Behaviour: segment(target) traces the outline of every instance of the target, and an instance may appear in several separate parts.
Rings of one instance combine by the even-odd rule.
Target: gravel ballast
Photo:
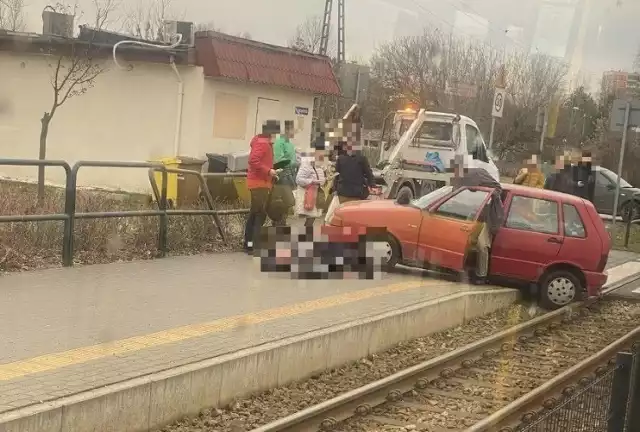
[[[520,323],[527,321],[536,316],[537,310],[521,305],[514,305],[449,330],[400,344],[388,350],[313,376],[308,379],[270,390],[232,403],[222,409],[217,408],[205,409],[197,417],[186,418],[159,430],[163,432],[235,432],[248,431],[273,421],[390,375],[404,369],[446,353]]]

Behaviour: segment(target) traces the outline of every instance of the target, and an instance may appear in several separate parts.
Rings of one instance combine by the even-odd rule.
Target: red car
[[[594,206],[590,202],[574,196],[541,189],[505,184],[501,198],[505,211],[505,220],[492,244],[490,264],[490,278],[522,283],[537,283],[539,287],[540,301],[546,308],[559,308],[585,295],[597,295],[607,280],[605,269],[611,245],[610,237]],[[455,189],[448,185],[415,200],[409,205],[401,205],[391,200],[348,202],[336,210],[329,225],[337,227],[351,227],[359,233],[372,228],[386,227],[386,234],[375,240],[384,242],[386,249],[385,267],[392,268],[398,263],[425,268],[443,268],[464,274],[472,265],[473,247],[480,225],[478,218],[491,195],[491,189],[480,187]]]

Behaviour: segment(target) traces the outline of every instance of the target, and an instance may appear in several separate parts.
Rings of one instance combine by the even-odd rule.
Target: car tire
[[[582,284],[577,276],[573,272],[565,270],[555,270],[547,273],[541,278],[539,291],[540,295],[539,302],[542,307],[549,310],[553,310],[561,308],[580,298],[583,289]]]
[[[387,259],[383,258],[382,266],[382,270],[388,272],[394,269],[400,259],[400,248],[398,243],[394,237],[388,234],[374,237],[369,240],[372,242],[384,244],[385,252],[387,255]]]
[[[408,199],[409,202],[413,200],[415,198],[413,190],[410,186],[406,185],[402,185],[404,186],[401,186],[396,195],[396,201],[401,202],[402,202],[402,199]]]
[[[636,219],[640,218],[639,214],[640,212],[640,203],[631,201],[630,201],[621,206],[620,211],[620,215],[624,222],[628,222],[630,215],[631,215],[632,220],[636,220]],[[631,214],[634,206],[633,214]]]

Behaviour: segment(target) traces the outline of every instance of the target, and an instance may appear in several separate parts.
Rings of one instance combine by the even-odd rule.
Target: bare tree
[[[220,32],[221,30],[217,27],[213,21],[208,21],[210,22],[197,23],[194,25],[194,29],[196,32],[213,31]]]
[[[12,31],[24,31],[25,27],[25,15],[24,11],[25,7],[24,0],[0,0],[0,29],[4,29]]]
[[[52,90],[52,99],[50,108],[44,112],[41,121],[39,156],[40,161],[46,159],[47,145],[47,140],[51,122],[59,109],[70,99],[81,96],[94,86],[97,77],[107,69],[99,60],[94,60],[97,50],[93,43],[93,37],[86,41],[75,39],[69,44],[50,49],[48,54],[57,59],[48,64],[51,69],[50,83]],[[39,167],[38,174],[38,204],[42,205],[44,198],[45,167]],[[109,15],[114,11],[115,3],[110,3],[111,6],[102,8],[99,23],[109,23]],[[77,17],[80,13],[76,5],[72,7],[59,4],[56,11],[67,13],[71,12]]]
[[[174,9],[174,0],[140,0],[126,10],[123,21],[123,30],[135,37],[148,40],[154,40],[159,41],[164,40],[164,24],[165,20],[177,19],[181,15]]]
[[[311,53],[318,54],[320,50],[323,24],[322,17],[317,15],[309,17],[301,24],[296,28],[294,36],[290,40],[288,44],[291,48]]]
[[[119,20],[114,14],[115,11],[121,8],[121,0],[93,0],[94,17],[93,28],[100,30],[116,26]]]
[[[446,35],[436,30],[428,29],[421,35],[396,39],[379,47],[372,58],[372,78],[389,96],[396,104],[396,109],[408,103],[422,107],[465,114],[475,119],[483,131],[488,132],[491,117],[491,104],[498,77],[505,71],[507,78],[506,85],[508,96],[504,117],[496,130],[496,149],[501,157],[523,151],[534,145],[539,136],[535,131],[536,114],[539,107],[545,105],[560,88],[566,75],[566,67],[560,62],[546,56],[515,53],[507,55],[482,43],[457,38],[452,35]]]

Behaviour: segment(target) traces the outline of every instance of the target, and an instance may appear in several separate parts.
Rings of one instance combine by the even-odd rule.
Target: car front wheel
[[[540,285],[540,300],[541,306],[547,309],[557,309],[565,306],[576,300],[582,290],[582,286],[578,278],[572,272],[564,270],[558,270],[547,273],[542,279]]]
[[[382,270],[389,271],[393,269],[400,260],[400,250],[397,241],[389,235],[382,236],[371,239],[371,240],[375,245],[376,256],[381,256],[382,262],[381,261]]]

